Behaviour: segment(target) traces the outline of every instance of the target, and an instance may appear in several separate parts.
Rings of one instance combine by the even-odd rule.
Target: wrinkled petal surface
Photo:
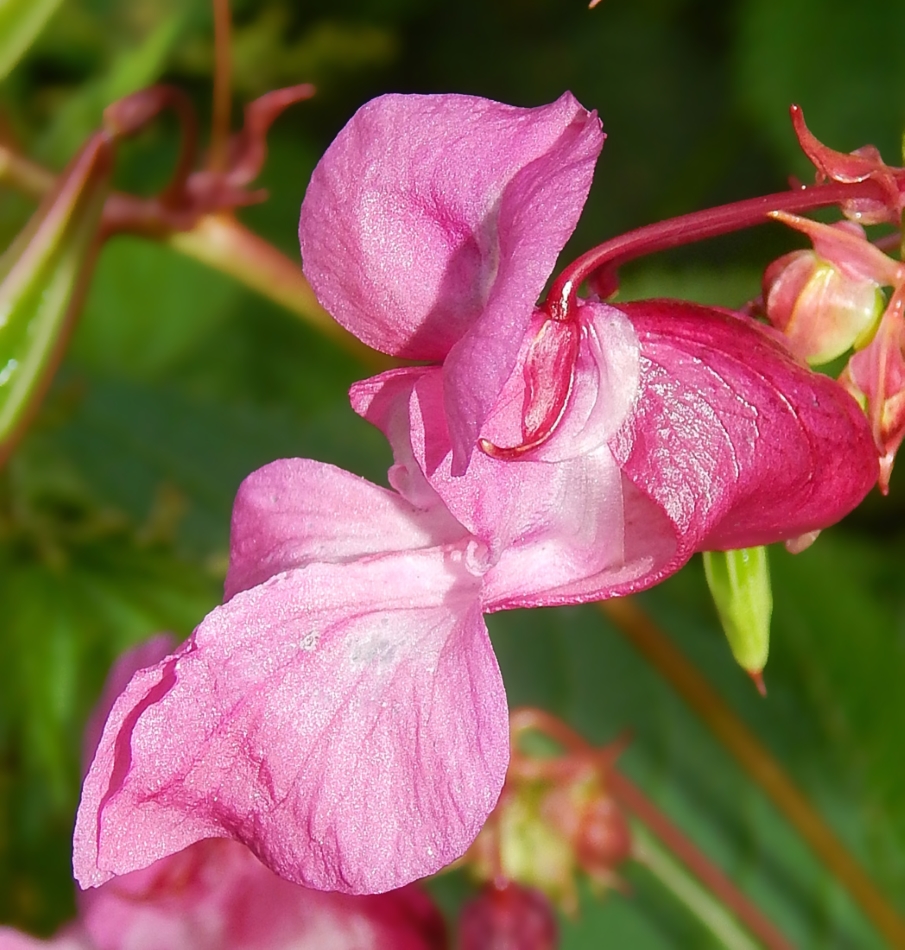
[[[478,434],[512,368],[535,303],[583,208],[603,139],[599,121],[567,93],[551,105],[528,110],[470,96],[383,96],[363,106],[331,145],[314,172],[301,210],[300,237],[304,270],[322,305],[345,327],[376,349],[413,359],[447,361],[446,397],[450,426],[461,468],[466,464]]]
[[[138,673],[114,707],[83,791],[74,842],[75,874],[83,886],[98,885],[113,876],[143,867],[202,838],[230,836],[244,842],[279,876],[312,887],[358,893],[385,891],[434,872],[464,852],[498,799],[508,760],[507,711],[503,686],[479,610],[479,578],[468,572],[464,547],[388,555],[340,565],[312,565],[278,575],[213,610],[182,649],[153,668]]]
[[[736,315],[675,301],[646,301],[622,305],[641,340],[642,363],[641,392],[635,409],[610,446],[627,479],[666,514],[678,537],[675,564],[666,565],[660,576],[673,570],[695,550],[742,548],[766,544],[829,526],[855,508],[877,480],[878,460],[864,415],[853,399],[834,380],[811,372],[792,359],[783,346],[755,324]]]
[[[341,563],[367,555],[425,548],[460,540],[466,532],[441,505],[415,505],[396,494],[331,465],[305,459],[280,459],[254,472],[241,484],[233,508],[230,545],[230,562],[225,584],[226,599],[279,573],[314,562]]]

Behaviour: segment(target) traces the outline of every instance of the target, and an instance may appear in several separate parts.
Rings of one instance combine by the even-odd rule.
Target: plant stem
[[[617,269],[628,261],[660,251],[769,222],[769,213],[776,211],[798,213],[837,204],[857,198],[873,198],[881,202],[885,196],[881,187],[876,181],[868,180],[852,183],[832,182],[740,201],[669,219],[639,228],[614,238],[583,254],[554,279],[544,305],[552,320],[566,321],[576,302],[578,289],[583,282],[597,273],[598,291],[601,296],[608,296],[618,290]]]
[[[753,940],[724,906],[665,849],[656,840],[640,822],[634,820],[631,824],[632,842],[632,855],[637,862],[645,867],[729,950],[760,950],[760,944]],[[782,946],[790,948],[790,944],[783,940]]]
[[[734,919],[733,915],[770,950],[794,950],[782,934],[712,861],[630,780],[615,768],[615,760],[621,750],[624,740],[602,747],[595,747],[562,720],[544,710],[533,707],[520,707],[510,712],[510,728],[513,740],[513,757],[509,772],[521,766],[518,741],[523,733],[534,731],[544,734],[563,747],[565,754],[561,759],[543,759],[538,764],[561,766],[547,771],[547,777],[558,778],[557,773],[569,767],[574,773],[576,760],[584,760],[597,768],[605,791],[657,836],[675,857],[705,885],[703,889],[677,865],[673,875],[687,881],[686,889],[697,892],[697,906],[707,905],[707,915],[694,911],[702,919],[712,917],[727,921],[725,930],[737,935],[735,942],[725,941],[729,947],[755,947]],[[672,858],[664,854],[662,860],[672,862]]]
[[[215,53],[211,136],[208,167],[211,172],[223,172],[227,167],[229,137],[231,122],[231,20],[229,0],[213,0],[214,27],[215,39],[214,43]]]
[[[805,840],[828,869],[846,889],[879,931],[896,947],[905,947],[905,923],[793,782],[773,756],[731,709],[711,685],[658,628],[654,622],[629,598],[617,598],[597,605],[615,625],[700,717],[718,739],[734,756],[741,766]]]
[[[204,215],[186,230],[172,229],[179,213],[170,211],[158,202],[117,192],[109,195],[104,213],[105,223],[112,231],[128,231],[163,241],[180,253],[228,275],[298,316],[316,330],[327,336],[375,373],[398,364],[392,359],[369,348],[335,322],[320,306],[300,267],[275,247],[246,228],[229,213]],[[0,180],[33,197],[42,198],[58,179],[50,171],[0,145]]]
[[[745,895],[741,893],[729,878],[716,866],[625,776],[613,768],[605,777],[605,787],[619,803],[635,815],[638,820],[666,846],[668,853],[646,833],[638,834],[637,821],[633,826],[633,856],[651,870],[730,948],[754,946],[746,931],[739,927],[739,921],[769,950],[793,950],[792,945],[783,935]],[[685,868],[697,879],[690,878]]]
[[[173,232],[166,239],[166,243],[178,251],[230,276],[301,317],[312,327],[335,342],[365,365],[374,370],[382,370],[396,364],[389,358],[367,347],[335,321],[319,304],[300,267],[266,241],[247,229],[230,214],[203,216],[191,230]]]

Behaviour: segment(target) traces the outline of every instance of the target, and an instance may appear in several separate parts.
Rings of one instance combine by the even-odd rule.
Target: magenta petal
[[[334,140],[312,175],[301,213],[300,238],[305,271],[322,304],[344,326],[372,347],[407,358],[441,360],[491,302],[515,312],[503,314],[507,326],[526,321],[562,247],[579,218],[602,142],[599,121],[567,93],[554,103],[538,108],[520,108],[466,95],[386,95],[364,105]]]
[[[504,689],[479,610],[479,579],[467,573],[463,549],[435,549],[337,565],[315,565],[287,572],[236,596],[207,617],[181,652],[135,677],[114,708],[83,790],[74,843],[74,870],[83,886],[97,885],[115,875],[140,868],[203,837],[232,837],[245,842],[280,876],[312,887],[358,893],[385,891],[435,871],[465,852],[497,800],[508,762],[508,726]]]
[[[333,466],[306,459],[285,459],[272,462],[248,476],[240,487],[233,507],[229,567],[225,584],[226,599],[281,572],[316,561],[338,563],[366,555],[423,548],[459,540],[466,532],[441,506],[417,507],[398,495]]]
[[[673,569],[695,550],[741,548],[793,537],[835,523],[861,501],[878,478],[877,456],[864,415],[855,402],[837,383],[798,364],[784,347],[755,324],[736,315],[676,301],[645,301],[621,306],[632,321],[642,345],[642,383],[636,410],[610,445],[628,480],[645,496],[662,508],[681,540]]]

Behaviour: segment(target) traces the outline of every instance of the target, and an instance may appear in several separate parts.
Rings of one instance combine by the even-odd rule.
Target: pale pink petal
[[[362,107],[331,145],[314,172],[301,210],[300,239],[305,272],[323,306],[344,326],[374,348],[409,358],[438,361],[448,357],[447,404],[461,465],[466,463],[480,428],[509,375],[534,306],[562,248],[576,224],[585,201],[603,139],[598,119],[567,93],[549,106],[527,109],[462,95],[380,97]]]
[[[620,310],[604,304],[590,304],[579,308],[575,324],[578,332],[577,353],[571,366],[555,352],[536,355],[537,346],[558,326],[541,312],[535,313],[514,368],[481,432],[482,438],[503,449],[532,437],[532,426],[525,423],[535,414],[549,413],[548,401],[558,417],[552,434],[532,450],[519,454],[519,460],[555,462],[576,458],[594,451],[606,443],[622,425],[638,397],[640,380],[640,345],[632,325]],[[561,411],[557,412],[555,405],[562,389],[568,393]],[[567,375],[567,386],[554,379],[555,375]]]
[[[664,510],[680,540],[677,563],[687,558],[693,550],[751,547],[797,536],[833,524],[854,508],[877,480],[878,460],[864,415],[853,399],[833,380],[807,370],[757,324],[732,314],[674,301],[646,301],[623,305],[642,343],[642,384],[635,411],[610,445],[628,480]]]
[[[479,577],[471,575],[464,546],[392,555],[339,565],[313,565],[287,572],[240,594],[208,616],[182,650],[153,669],[138,673],[114,708],[84,788],[75,834],[75,869],[82,886],[98,885],[116,874],[140,868],[199,839],[220,836],[243,840],[280,876],[313,887],[356,893],[384,891],[435,871],[464,852],[497,800],[509,759],[505,693],[478,606]]]
[[[277,573],[316,561],[337,563],[372,554],[432,547],[461,539],[466,532],[442,506],[420,507],[391,492],[334,466],[306,459],[285,459],[272,462],[248,476],[240,487],[233,507],[229,567],[225,584],[226,598],[260,583]]]

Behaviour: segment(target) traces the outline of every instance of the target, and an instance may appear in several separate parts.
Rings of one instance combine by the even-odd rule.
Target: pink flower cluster
[[[75,872],[83,887],[96,886],[210,837],[240,840],[281,877],[312,887],[359,894],[385,891],[434,872],[465,852],[501,794],[509,753],[506,697],[482,613],[515,607],[579,603],[642,590],[675,571],[697,550],[761,545],[827,527],[853,508],[877,480],[878,461],[869,428],[856,402],[831,379],[814,375],[788,352],[779,335],[735,313],[665,300],[617,305],[582,300],[565,319],[554,319],[535,305],[582,210],[603,138],[599,121],[568,94],[549,106],[527,110],[467,96],[385,96],[363,107],[334,141],[315,171],[300,216],[304,269],[322,304],[361,340],[385,352],[429,364],[394,370],[353,386],[352,407],[384,432],[395,451],[389,491],[328,465],[304,459],[280,460],[248,476],[235,499],[226,598],[179,649],[137,673],[113,706],[85,784],[75,835]]]

